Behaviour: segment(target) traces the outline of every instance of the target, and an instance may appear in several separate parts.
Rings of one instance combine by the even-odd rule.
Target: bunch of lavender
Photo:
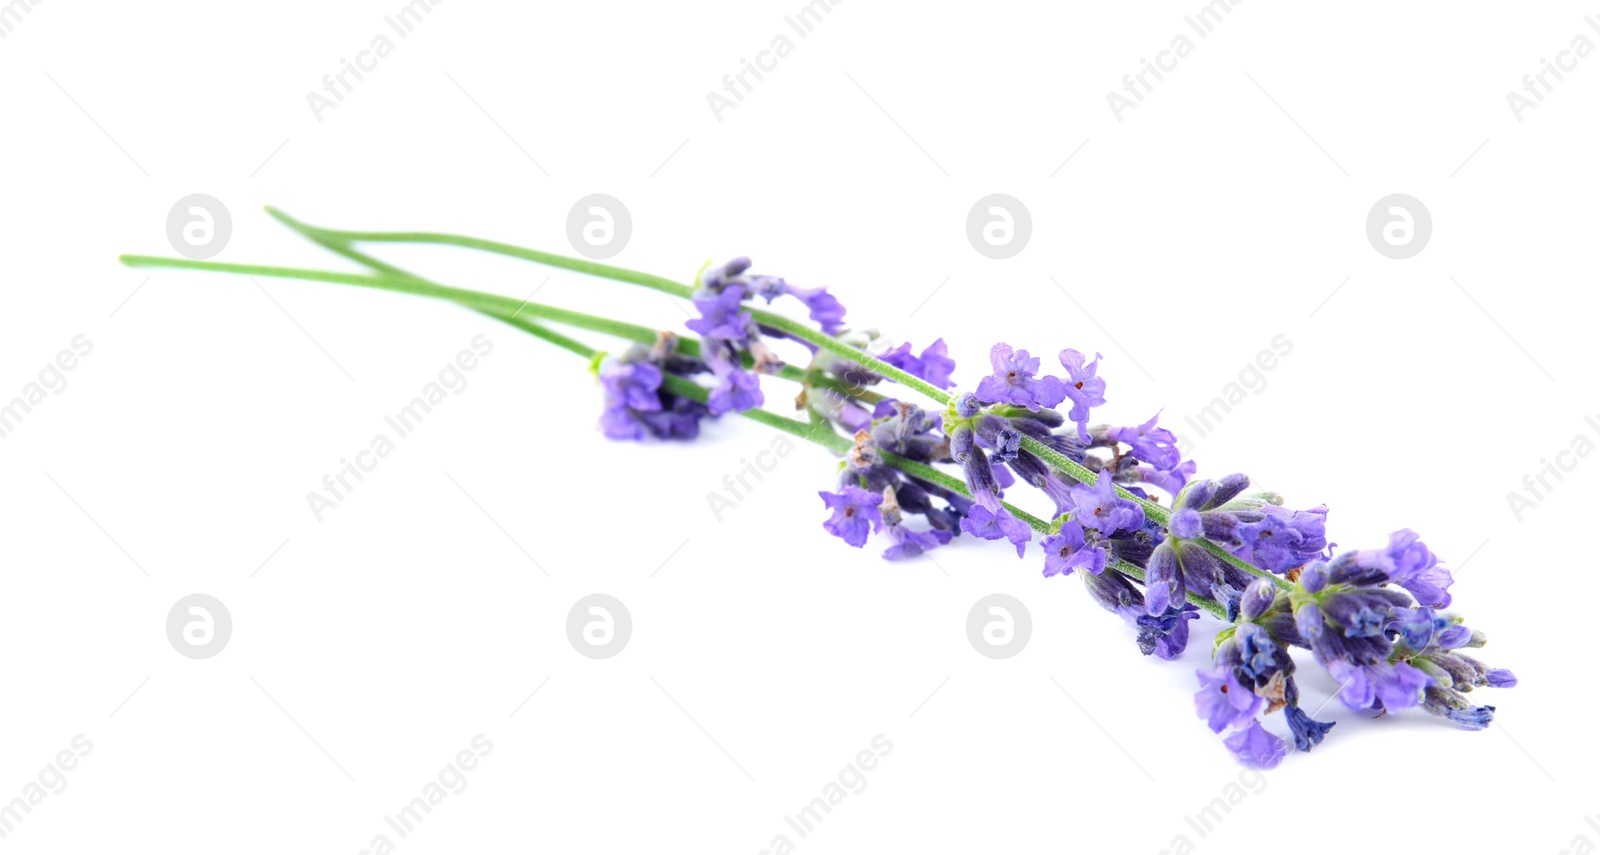
[[[1495,708],[1469,700],[1474,688],[1515,686],[1515,676],[1462,652],[1484,646],[1485,637],[1449,611],[1451,575],[1413,531],[1397,530],[1383,548],[1334,553],[1326,535],[1327,507],[1289,508],[1276,493],[1254,491],[1243,473],[1201,480],[1157,415],[1134,425],[1098,422],[1094,412],[1108,403],[1100,359],[1070,348],[1058,352],[1059,373],[1043,369],[1043,359],[1003,342],[991,347],[989,372],[961,392],[943,338],[922,349],[844,324],[845,307],[824,288],[800,288],[774,276],[751,274],[747,257],[703,267],[693,287],[644,273],[482,239],[435,233],[349,232],[313,227],[268,208],[274,217],[317,243],[370,269],[360,274],[125,255],[129,266],[185,268],[355,285],[449,300],[488,315],[588,359],[603,398],[598,430],[615,441],[692,440],[707,420],[734,413],[832,449],[842,457],[832,488],[820,491],[824,530],[856,549],[881,534],[886,560],[911,559],[963,537],[1006,542],[1020,559],[1035,551],[1046,577],[1078,575],[1093,601],[1124,619],[1141,653],[1171,660],[1183,653],[1202,610],[1221,620],[1210,667],[1197,671],[1196,713],[1240,760],[1270,768],[1284,758],[1289,743],[1263,726],[1263,717],[1282,711],[1283,729],[1300,752],[1320,744],[1332,726],[1301,709],[1293,650],[1303,650],[1339,684],[1338,699],[1350,709],[1383,713],[1415,707],[1472,730],[1488,726]],[[654,289],[692,302],[699,314],[684,325],[694,338],[552,306],[442,285],[357,250],[359,243],[443,244],[491,252]],[[763,375],[798,384],[794,419],[764,409]],[[552,322],[634,343],[613,356],[548,327]],[[786,295],[807,306],[809,323],[760,308]],[[1007,500],[1029,487],[1049,514],[1037,517]],[[771,343],[795,342],[799,364],[780,358]]]

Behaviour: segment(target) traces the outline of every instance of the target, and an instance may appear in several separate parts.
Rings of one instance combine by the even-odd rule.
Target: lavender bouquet
[[[1288,745],[1262,726],[1262,718],[1280,712],[1296,749],[1307,752],[1324,739],[1333,723],[1317,721],[1301,708],[1292,650],[1304,650],[1340,684],[1337,698],[1352,710],[1400,711],[1414,706],[1474,731],[1489,726],[1495,708],[1469,699],[1474,688],[1515,686],[1512,672],[1487,666],[1465,650],[1484,647],[1486,637],[1450,611],[1452,575],[1412,530],[1395,531],[1382,547],[1335,553],[1326,535],[1326,506],[1291,509],[1278,494],[1255,490],[1243,473],[1203,480],[1156,417],[1128,426],[1096,423],[1093,411],[1107,403],[1099,358],[1069,348],[1059,351],[1060,375],[1026,350],[994,344],[987,373],[971,386],[958,386],[943,338],[920,349],[844,323],[845,307],[824,288],[801,288],[778,277],[753,273],[745,257],[701,269],[693,286],[618,267],[475,238],[437,233],[348,232],[309,226],[269,207],[268,213],[305,237],[369,269],[361,274],[144,256],[123,256],[127,266],[194,269],[360,286],[449,300],[505,322],[587,360],[602,394],[598,429],[613,441],[693,440],[705,420],[735,414],[830,449],[842,457],[832,489],[819,491],[824,529],[854,548],[881,534],[886,560],[908,560],[964,536],[1007,543],[1023,559],[1036,539],[1044,577],[1078,575],[1093,600],[1126,622],[1141,653],[1171,660],[1183,652],[1202,609],[1227,624],[1214,636],[1212,667],[1197,671],[1196,712],[1239,759],[1265,768],[1279,764]],[[366,243],[441,244],[485,251],[643,287],[691,301],[699,314],[685,324],[692,337],[515,298],[450,287],[403,270],[355,248]],[[767,410],[763,374],[798,385],[794,419]],[[607,353],[550,327],[551,323],[632,342],[621,354]],[[1005,500],[1025,486],[1041,490],[1053,508],[1048,518],[1028,513]],[[786,298],[806,307],[806,323],[760,307]],[[785,359],[775,347],[783,341],[799,359]]]

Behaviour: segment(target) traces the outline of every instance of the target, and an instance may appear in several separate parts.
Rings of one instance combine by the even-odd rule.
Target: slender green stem
[[[688,300],[694,292],[691,286],[652,274],[501,242],[445,233],[423,232],[365,232],[328,229],[303,223],[274,208],[268,207],[267,212],[288,226],[310,237],[346,242],[420,243],[454,246],[488,252],[646,287]],[[757,324],[774,329],[850,360],[890,380],[913,389],[942,405],[950,401],[949,393],[871,355],[787,317],[759,309],[752,309],[751,314]]]
[[[434,283],[372,258],[379,275],[351,274],[309,269],[124,254],[120,261],[133,268],[171,268],[262,276],[358,286],[450,300],[513,325],[540,338],[591,360],[597,351],[580,342],[521,317],[525,314],[648,344],[656,340],[656,332],[645,327],[555,307]],[[810,424],[757,409],[742,413],[750,419],[842,453],[853,447],[853,441]],[[885,463],[910,475],[970,499],[965,483],[932,467],[883,452]],[[669,376],[663,380],[671,392],[705,402],[707,389],[681,378]],[[1002,503],[1011,514],[1042,534],[1049,531],[1049,523],[1008,503]],[[1215,601],[1190,593],[1190,601],[1225,620],[1225,611]],[[1113,562],[1121,570],[1143,581],[1143,574],[1136,566]],[[1042,444],[1040,449],[1074,466],[1079,465]],[[368,264],[367,256],[352,250],[348,256]],[[787,366],[796,376],[786,378],[801,382],[805,373]],[[1092,474],[1085,470],[1079,481],[1092,480]],[[931,391],[948,398],[948,394],[929,385]],[[871,363],[851,359],[874,371]],[[330,233],[323,233],[332,242],[340,240]],[[316,240],[332,249],[326,241]]]
[[[680,298],[689,298],[694,291],[690,286],[652,274],[501,242],[437,232],[372,232],[335,230],[304,223],[270,206],[266,212],[294,230],[334,250],[336,244],[349,249],[350,242],[418,243],[456,246],[483,251],[651,288]],[[841,356],[888,379],[912,389],[943,406],[953,397],[946,391],[877,358],[786,317],[755,308],[751,313],[757,323]],[[1094,484],[1096,474],[1033,437],[1023,436],[1021,445],[1056,469],[1081,483]],[[1201,537],[1200,544],[1215,557],[1251,575],[1272,580],[1279,588],[1290,588],[1289,581],[1255,567],[1214,542]],[[1113,485],[1117,496],[1139,504],[1150,519],[1165,527],[1172,512],[1160,504],[1138,496],[1120,485]]]

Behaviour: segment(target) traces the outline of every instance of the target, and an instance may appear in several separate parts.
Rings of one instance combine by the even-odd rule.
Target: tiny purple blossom
[[[1283,740],[1265,730],[1258,721],[1252,720],[1249,726],[1226,737],[1223,742],[1240,760],[1265,769],[1275,768],[1286,754],[1286,747]]]
[[[764,402],[764,396],[759,387],[759,381],[756,375],[736,367],[727,366],[719,378],[720,382],[709,394],[707,402],[712,415],[721,415],[728,412],[741,412],[761,406]]]
[[[662,439],[692,439],[698,436],[700,419],[710,414],[708,408],[700,402],[687,398],[678,398],[672,402],[671,408],[652,412],[640,412],[634,414],[641,424],[656,437]]]
[[[810,318],[819,325],[823,332],[829,335],[835,335],[844,329],[843,320],[847,310],[839,300],[830,294],[825,287],[811,288],[802,288],[787,284],[787,292],[799,299],[807,306]]]
[[[1106,404],[1104,394],[1106,386],[1104,379],[1096,376],[1098,362],[1102,355],[1096,353],[1094,361],[1087,361],[1084,354],[1074,349],[1068,348],[1061,351],[1057,356],[1069,375],[1063,390],[1067,398],[1073,402],[1073,406],[1067,415],[1068,419],[1077,423],[1080,440],[1088,443],[1089,437],[1086,427],[1091,408]]]
[[[1114,489],[1111,472],[1102,469],[1094,486],[1076,485],[1070,490],[1073,501],[1073,519],[1086,528],[1095,528],[1103,535],[1109,535],[1119,531],[1136,531],[1144,524],[1143,510],[1136,504],[1117,496]]]
[[[1517,686],[1517,679],[1512,671],[1505,669],[1490,669],[1487,673],[1487,682],[1490,687],[1499,688],[1510,688]]]
[[[1159,470],[1171,470],[1181,463],[1181,454],[1176,446],[1177,438],[1169,429],[1157,427],[1158,413],[1141,425],[1129,427],[1112,427],[1106,431],[1107,438],[1128,444],[1134,458],[1150,464]]]
[[[639,441],[645,437],[645,427],[626,406],[608,404],[602,413],[598,424],[604,436],[612,440]]]
[[[948,389],[954,386],[952,375],[956,365],[955,361],[948,356],[947,346],[943,338],[939,338],[922,351],[919,358],[923,365],[923,372],[920,376],[929,383],[942,389]]]
[[[1059,533],[1047,536],[1040,542],[1045,555],[1044,576],[1048,577],[1059,574],[1071,574],[1075,568],[1081,568],[1092,574],[1099,574],[1104,570],[1107,558],[1105,549],[1098,546],[1087,548],[1083,528],[1075,522],[1068,520],[1063,522]]]
[[[1391,534],[1388,546],[1381,550],[1363,550],[1357,553],[1357,563],[1361,566],[1384,570],[1389,576],[1389,580],[1411,592],[1421,605],[1442,608],[1449,606],[1451,599],[1448,589],[1454,582],[1449,571],[1437,563],[1437,559],[1414,531],[1403,529]]]
[[[600,369],[598,377],[606,396],[608,404],[619,405],[638,411],[657,411],[661,409],[659,390],[663,380],[662,373],[658,367],[648,362],[624,362],[614,359],[606,359]]]
[[[1198,512],[1190,508],[1182,508],[1172,515],[1169,521],[1168,530],[1175,537],[1183,539],[1192,539],[1202,536],[1204,529],[1202,518]]]
[[[1035,412],[1042,408],[1054,408],[1066,398],[1066,385],[1058,378],[1050,376],[1036,377],[1041,360],[1030,356],[1027,350],[1015,350],[1005,342],[992,346],[990,357],[994,373],[981,379],[975,393],[983,403],[1003,403],[1024,407]]]
[[[1239,681],[1232,668],[1224,665],[1209,670],[1197,670],[1196,674],[1203,688],[1195,695],[1196,712],[1215,733],[1252,721],[1263,705],[1263,700]]]
[[[1404,662],[1358,665],[1342,660],[1334,660],[1326,665],[1331,676],[1341,684],[1340,699],[1348,708],[1358,710],[1372,707],[1375,701],[1381,703],[1384,709],[1393,711],[1418,705],[1422,691],[1432,681],[1424,671]]]
[[[913,557],[930,551],[938,546],[946,544],[952,539],[951,532],[935,528],[927,531],[917,531],[900,524],[887,527],[887,534],[893,543],[883,553],[884,559],[895,560]]]
[[[824,529],[853,547],[863,547],[870,532],[882,529],[882,518],[879,507],[883,500],[882,496],[852,485],[846,485],[840,493],[818,492],[827,507],[834,512],[823,524]]]
[[[962,530],[976,537],[987,540],[1007,539],[1016,547],[1018,557],[1022,557],[1032,536],[1032,529],[1003,508],[993,511],[981,504],[973,506],[961,523]]]
[[[702,316],[687,321],[685,325],[690,330],[706,337],[737,342],[742,342],[749,338],[753,330],[752,314],[743,310],[742,301],[745,295],[743,285],[733,284],[714,294],[697,293],[691,300]]]

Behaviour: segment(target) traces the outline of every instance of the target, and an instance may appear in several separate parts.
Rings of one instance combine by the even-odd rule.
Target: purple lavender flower
[[[963,531],[985,540],[1006,539],[1016,547],[1018,556],[1022,557],[1033,533],[1032,528],[1017,519],[1005,509],[1000,499],[1000,486],[985,452],[977,443],[977,432],[970,422],[962,422],[951,429],[949,436],[952,459],[961,466],[973,504],[960,524]]]
[[[883,552],[884,559],[895,560],[913,557],[929,551],[941,545],[948,544],[952,537],[950,532],[936,528],[928,531],[918,531],[911,529],[900,523],[896,523],[887,527],[887,533],[893,544]]]
[[[1083,353],[1071,348],[1060,351],[1058,358],[1068,374],[1068,379],[1064,385],[1064,394],[1073,402],[1073,406],[1067,415],[1068,419],[1077,423],[1080,441],[1089,442],[1089,436],[1086,427],[1092,407],[1104,405],[1105,381],[1097,376],[1097,365],[1101,355],[1097,352],[1093,361],[1087,361]]]
[[[721,266],[708,269],[701,277],[703,287],[713,292],[724,293],[737,289],[751,296],[760,296],[768,303],[786,294],[795,297],[807,306],[810,317],[829,335],[835,335],[843,329],[842,321],[846,312],[845,307],[823,287],[803,288],[789,284],[781,277],[762,275],[741,276],[752,266],[749,257],[738,257]],[[704,332],[696,328],[697,332],[719,338],[734,338]]]
[[[879,508],[883,497],[852,485],[844,487],[841,493],[818,492],[827,508],[833,510],[833,515],[822,524],[825,530],[852,546],[859,548],[863,547],[870,532],[879,530],[883,524]]]
[[[1119,531],[1136,531],[1144,524],[1144,511],[1138,504],[1120,497],[1115,493],[1111,472],[1101,470],[1094,485],[1077,485],[1070,490],[1073,501],[1072,518],[1085,528],[1092,528],[1108,536]]]
[[[962,521],[961,526],[962,530],[976,537],[987,540],[1007,539],[1016,547],[1018,557],[1025,555],[1026,545],[1031,539],[1033,531],[1028,525],[1017,519],[1004,509],[992,510],[983,505],[974,505]]]
[[[1297,750],[1308,751],[1323,740],[1327,733],[1336,723],[1315,721],[1296,705],[1290,704],[1284,710],[1285,717],[1295,741]]]
[[[922,379],[939,388],[950,388],[954,385],[951,376],[956,363],[948,357],[947,347],[942,337],[922,350],[919,355],[912,355],[910,342],[904,343],[882,354],[878,358],[893,366]]]
[[[1259,721],[1252,720],[1247,727],[1232,734],[1224,739],[1225,745],[1241,760],[1261,768],[1270,769],[1276,767],[1286,754],[1284,741],[1264,730]]]
[[[608,406],[602,411],[598,424],[604,436],[611,440],[626,441],[640,441],[644,439],[646,431],[644,426],[626,406]]]
[[[1200,681],[1202,688],[1195,696],[1197,715],[1206,721],[1213,732],[1218,733],[1229,727],[1242,726],[1248,722],[1253,722],[1257,713],[1263,706],[1263,700],[1237,679],[1233,668],[1223,665],[1209,670],[1197,670],[1196,674]]]
[[[728,412],[741,412],[761,406],[764,402],[764,395],[760,388],[757,376],[731,364],[726,364],[718,374],[719,383],[710,391],[707,402],[712,415],[721,415]]]
[[[743,309],[744,289],[739,285],[731,285],[716,293],[697,292],[691,300],[702,316],[686,321],[687,328],[707,338],[718,339],[739,344],[746,342],[755,331],[751,314]]]
[[[660,439],[693,439],[698,436],[701,419],[710,415],[710,410],[703,404],[692,399],[679,397],[674,399],[669,407],[655,411],[634,413],[635,418],[653,435]]]
[[[1063,522],[1059,533],[1047,536],[1040,542],[1045,555],[1043,575],[1047,577],[1059,574],[1071,574],[1075,568],[1081,568],[1092,574],[1099,574],[1104,570],[1107,557],[1104,547],[1087,545],[1083,528],[1076,522],[1069,520]]]
[[[1181,464],[1181,455],[1176,446],[1176,437],[1170,430],[1156,426],[1160,413],[1140,425],[1129,427],[1109,427],[1104,432],[1104,438],[1124,443],[1130,446],[1132,456],[1153,466],[1158,470],[1165,471],[1174,469]]]
[[[1041,360],[1030,356],[1027,350],[1014,350],[1007,343],[998,343],[992,347],[990,357],[994,373],[981,379],[975,393],[982,403],[1004,403],[1037,411],[1042,408],[1054,408],[1066,398],[1066,385],[1058,378],[1050,376],[1036,377]]]
[[[664,373],[689,374],[703,372],[707,368],[701,361],[676,356],[677,338],[665,333],[654,348],[634,347],[621,358],[605,357],[598,366],[597,377],[604,393],[605,407],[598,423],[604,435],[613,440],[642,440],[647,434],[662,439],[691,439],[698,435],[700,420],[710,414],[708,409],[698,401],[673,395],[663,388]]]
[[[844,329],[843,320],[847,310],[840,301],[828,292],[825,287],[809,288],[802,288],[786,284],[787,293],[797,298],[807,306],[809,316],[827,335],[835,335]]]
[[[661,409],[659,390],[663,381],[663,376],[659,368],[648,362],[624,362],[614,359],[606,359],[600,367],[599,380],[605,392],[608,406],[619,406],[638,411],[655,411]]]
[[[1417,706],[1421,699],[1422,690],[1432,682],[1428,675],[1412,665],[1403,662],[1358,664],[1340,660],[1326,663],[1329,674],[1342,685],[1339,698],[1348,708],[1357,710],[1372,707],[1375,702],[1381,703],[1383,708],[1391,711]]]
[[[1449,571],[1437,563],[1437,559],[1415,532],[1406,529],[1391,533],[1388,546],[1381,550],[1363,550],[1356,553],[1355,562],[1359,567],[1381,570],[1388,576],[1390,581],[1410,591],[1422,605],[1438,608],[1448,607],[1452,601],[1448,589],[1454,582]]]
[[[1145,655],[1153,654],[1164,660],[1176,659],[1186,648],[1189,635],[1189,621],[1199,619],[1199,608],[1187,602],[1180,605],[1169,608],[1161,615],[1139,614],[1134,617],[1134,624],[1138,631],[1135,641]]]
[[[1177,659],[1185,650],[1189,636],[1189,621],[1198,619],[1198,608],[1186,603],[1157,615],[1148,615],[1142,593],[1126,575],[1114,569],[1107,569],[1098,574],[1080,574],[1091,597],[1104,608],[1121,617],[1136,630],[1136,644],[1144,655],[1154,655],[1164,660]]]
[[[1510,688],[1517,686],[1517,679],[1512,671],[1505,669],[1490,669],[1487,674],[1486,679],[1488,686],[1496,688]]]
[[[1169,470],[1159,470],[1151,466],[1139,465],[1130,470],[1138,481],[1145,483],[1175,496],[1187,483],[1197,470],[1197,464],[1192,460],[1188,460]]]
[[[1265,503],[1260,509],[1260,519],[1239,525],[1234,534],[1240,544],[1234,552],[1257,567],[1281,574],[1322,556],[1328,545],[1325,536],[1326,505],[1303,511],[1291,510]]]
[[[604,435],[613,440],[641,440],[645,434],[645,428],[635,413],[661,410],[659,391],[663,376],[657,367],[647,362],[629,362],[608,358],[600,366],[598,377],[605,395],[605,406],[599,423]]]

